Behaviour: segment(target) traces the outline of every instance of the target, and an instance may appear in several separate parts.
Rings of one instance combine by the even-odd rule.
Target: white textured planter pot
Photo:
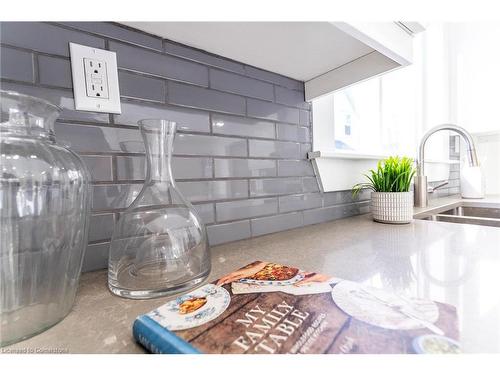
[[[413,192],[371,192],[371,210],[374,221],[385,223],[403,224],[412,222],[413,217]]]

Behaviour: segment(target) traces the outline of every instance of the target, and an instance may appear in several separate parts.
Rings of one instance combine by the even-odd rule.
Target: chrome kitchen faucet
[[[427,207],[428,201],[428,196],[427,198],[428,191],[427,178],[424,171],[424,151],[426,142],[431,135],[442,130],[448,130],[456,132],[465,140],[467,147],[467,154],[469,165],[476,168],[479,164],[473,139],[471,135],[462,127],[452,124],[442,124],[434,127],[425,133],[420,142],[416,164],[417,170],[414,182],[414,203],[415,207]]]

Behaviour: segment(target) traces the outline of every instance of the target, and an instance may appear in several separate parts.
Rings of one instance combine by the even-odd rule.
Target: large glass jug
[[[87,171],[79,157],[69,149],[56,143],[53,128],[54,122],[60,111],[58,107],[38,98],[0,90],[1,107],[0,130],[0,332],[0,345],[4,346],[36,334],[52,326],[65,317],[72,308],[78,284],[86,242],[90,204],[90,179]]]
[[[205,227],[193,207],[181,194],[177,188],[172,175],[171,162],[176,126],[175,122],[164,120],[141,120],[139,124],[146,149],[147,163],[147,172],[145,184],[137,197],[126,211],[120,215],[113,234],[109,257],[108,284],[110,290],[119,296],[138,299],[152,298],[179,292],[190,288],[203,281],[209,274],[211,265]]]

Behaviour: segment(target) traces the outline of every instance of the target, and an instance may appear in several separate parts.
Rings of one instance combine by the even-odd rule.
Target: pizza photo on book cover
[[[152,353],[273,354],[365,353],[369,354],[384,353],[460,353],[457,313],[454,306],[429,300],[410,298],[358,283],[271,262],[256,261],[222,277],[214,282],[200,287],[160,306],[154,310],[138,317],[134,323],[133,332],[135,339]]]

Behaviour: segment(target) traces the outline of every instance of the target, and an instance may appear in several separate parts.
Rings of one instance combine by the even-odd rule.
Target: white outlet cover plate
[[[70,47],[71,65],[72,70],[73,88],[76,110],[121,114],[121,109],[118,76],[116,53],[114,52],[81,45],[73,43],[69,43]],[[100,98],[88,96],[87,90],[84,63],[84,58],[94,59],[106,62],[106,69],[108,84],[108,98]]]

